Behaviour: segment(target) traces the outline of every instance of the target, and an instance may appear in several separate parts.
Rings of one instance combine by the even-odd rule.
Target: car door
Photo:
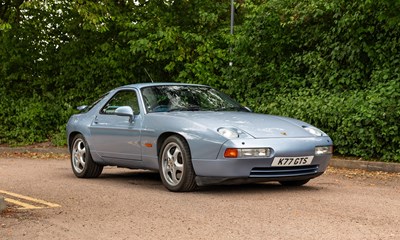
[[[95,117],[91,124],[90,128],[92,140],[91,141],[95,150],[107,163],[112,164],[130,165],[132,163],[128,163],[125,161],[141,161],[141,147],[140,143],[141,133],[142,119],[138,102],[137,93],[135,90],[120,90],[114,94],[112,98],[102,107]],[[134,112],[134,116],[132,119],[127,116],[118,116],[115,112],[116,109],[122,106],[130,106]]]

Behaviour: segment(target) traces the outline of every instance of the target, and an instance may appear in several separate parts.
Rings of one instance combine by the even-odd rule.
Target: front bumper
[[[333,154],[315,155],[315,146],[323,146],[332,145],[332,140],[328,137],[319,137],[317,138],[282,138],[260,139],[238,139],[227,141],[221,148],[217,159],[192,159],[193,166],[198,180],[199,185],[203,185],[215,183],[232,182],[238,181],[242,182],[267,181],[283,181],[311,179],[320,175],[325,171]],[[265,147],[272,148],[273,152],[271,156],[264,158],[223,158],[224,151],[228,148],[244,148],[260,148]],[[310,165],[283,167],[275,167],[271,166],[274,157],[297,157],[299,156],[314,156]]]

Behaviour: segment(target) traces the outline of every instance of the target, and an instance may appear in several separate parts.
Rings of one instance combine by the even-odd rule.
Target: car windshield
[[[205,86],[183,85],[168,85],[166,86],[156,86],[146,87],[142,89],[142,96],[148,112],[161,112],[184,111],[248,111],[226,95],[214,89]]]

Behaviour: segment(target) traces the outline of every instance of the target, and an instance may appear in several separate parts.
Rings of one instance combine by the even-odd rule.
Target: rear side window
[[[115,111],[118,107],[127,106],[131,107],[135,114],[136,115],[140,113],[137,96],[136,92],[131,90],[121,90],[114,95],[101,110],[100,113],[103,114],[115,114]]]

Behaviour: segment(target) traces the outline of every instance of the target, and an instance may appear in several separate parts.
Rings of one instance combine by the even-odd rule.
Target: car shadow
[[[145,170],[125,170],[124,172],[108,173],[103,173],[99,178],[99,179],[103,179],[108,181],[111,179],[119,181],[119,180],[126,181],[131,184],[138,185],[162,185],[161,179],[159,173],[155,171]]]
[[[276,182],[260,182],[258,183],[237,184],[233,185],[213,185],[201,187],[198,190],[199,193],[208,194],[213,194],[217,192],[220,193],[224,193],[229,194],[233,192],[238,193],[244,192],[242,193],[257,192],[289,192],[293,193],[295,192],[314,191],[322,189],[314,186],[303,185],[305,186],[284,186]]]
[[[211,185],[199,187],[195,192],[199,194],[229,193],[252,192],[266,192],[264,191],[273,192],[286,192],[288,191],[293,192],[316,191],[322,188],[314,185],[294,186],[284,186],[276,182],[260,182],[258,183],[250,183],[227,185]],[[159,173],[157,171],[141,170],[125,170],[121,172],[103,173],[97,180],[111,181],[110,180],[123,182],[135,185],[154,188],[154,186],[159,186],[163,188],[167,191],[163,186]]]

